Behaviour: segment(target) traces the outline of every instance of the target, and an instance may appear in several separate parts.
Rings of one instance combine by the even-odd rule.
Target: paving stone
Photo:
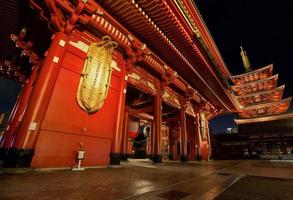
[[[271,167],[270,163],[262,161],[226,161],[204,162],[196,162],[183,165],[179,163],[168,162],[161,165],[154,165],[149,162],[139,162],[136,161],[123,163],[123,168],[114,169],[110,168],[100,169],[92,169],[81,172],[65,171],[29,171],[25,173],[15,174],[10,172],[0,174],[0,200],[33,200],[38,199],[45,200],[49,199],[72,200],[110,200],[123,199],[144,200],[149,199],[153,200],[157,199],[161,200],[165,200],[171,191],[176,191],[180,194],[190,194],[186,196],[177,195],[183,200],[207,199],[215,197],[231,184],[235,178],[245,175],[252,175],[282,178],[293,178],[293,166],[284,164],[279,165],[274,163],[275,167]]]

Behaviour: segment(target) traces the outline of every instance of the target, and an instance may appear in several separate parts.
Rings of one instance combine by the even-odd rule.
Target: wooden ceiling
[[[188,35],[178,18],[166,3],[165,1],[139,1],[135,1],[110,0],[105,1],[99,1],[104,8],[137,37],[143,42],[147,44],[150,49],[158,55],[169,65],[175,70],[191,85],[197,90],[215,106],[229,111],[236,110],[235,105],[229,93],[220,76],[213,67],[203,50],[197,42],[193,36],[193,38]]]
[[[10,39],[10,34],[19,32],[22,26],[22,22],[21,19],[24,14],[24,8],[26,4],[25,1],[20,2],[22,1],[16,0],[11,0],[7,1],[0,1],[0,6],[1,10],[0,15],[0,47],[1,49],[0,54],[0,58],[1,60],[6,59],[11,59],[17,52],[17,48],[16,50],[15,45]]]

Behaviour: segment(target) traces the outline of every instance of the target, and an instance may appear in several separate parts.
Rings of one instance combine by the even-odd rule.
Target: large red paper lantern
[[[133,139],[137,137],[139,128],[139,120],[134,118],[131,118],[129,122],[128,134],[130,138],[134,138]]]

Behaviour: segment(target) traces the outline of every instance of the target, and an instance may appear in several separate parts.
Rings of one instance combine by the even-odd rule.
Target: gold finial
[[[240,53],[242,60],[243,64],[246,71],[247,72],[251,70],[251,66],[246,52],[242,47],[242,46],[240,47],[241,51]]]

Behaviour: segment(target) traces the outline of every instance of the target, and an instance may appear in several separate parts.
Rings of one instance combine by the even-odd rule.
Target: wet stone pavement
[[[228,200],[232,199],[243,200],[256,200],[254,199],[261,200],[293,200],[293,179],[285,179],[273,178],[253,176],[246,176],[241,179],[234,184],[229,188],[217,197],[216,200]],[[246,191],[245,195],[243,195],[243,191]]]
[[[140,200],[152,199],[171,200],[204,199],[213,199],[223,192],[234,183],[247,175],[256,176],[293,179],[293,163],[272,163],[268,161],[225,161],[203,162],[194,162],[186,164],[171,162],[166,162],[160,165],[154,165],[150,162],[144,160],[132,161],[122,163],[122,168],[114,168],[88,169],[84,171],[71,171],[67,170],[59,171],[32,171],[24,173],[4,173],[0,174],[0,200],[52,200],[111,200],[121,199]]]

